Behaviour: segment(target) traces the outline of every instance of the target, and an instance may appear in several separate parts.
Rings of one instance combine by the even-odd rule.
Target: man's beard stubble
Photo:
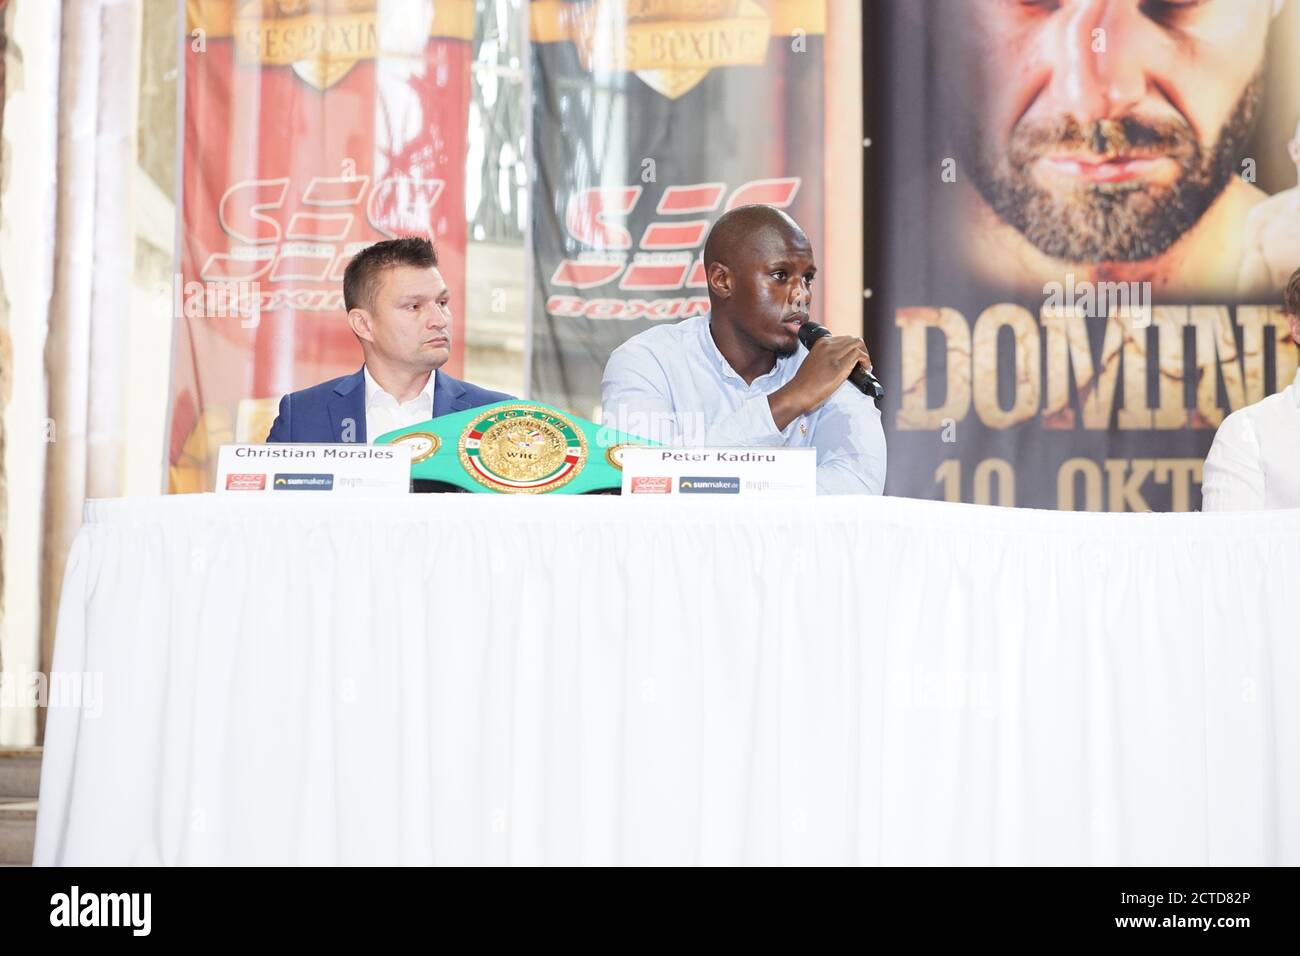
[[[792,343],[778,347],[775,351],[776,356],[781,359],[787,358],[797,353],[801,344],[797,339]]]
[[[974,130],[972,178],[979,192],[1001,219],[1017,229],[1046,256],[1073,262],[1135,262],[1161,255],[1199,221],[1226,188],[1259,111],[1263,87],[1262,69],[1247,86],[1211,150],[1207,150],[1183,122],[1153,122],[1131,118],[1098,121],[1081,126],[1072,118],[1015,130],[1006,152],[993,157]],[[1103,156],[1119,157],[1133,150],[1168,155],[1182,170],[1172,185],[1083,184],[1064,197],[1036,184],[1031,169],[1033,162],[1057,148],[1091,150]]]

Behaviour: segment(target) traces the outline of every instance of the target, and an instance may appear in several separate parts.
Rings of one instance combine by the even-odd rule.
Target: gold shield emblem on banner
[[[325,90],[341,80],[356,65],[356,61],[320,58],[321,59],[295,61],[292,65],[293,71],[308,84],[320,90]]]
[[[743,65],[757,66],[766,63],[771,38],[825,33],[825,0],[770,0],[765,4],[755,0],[579,0],[574,4],[557,0],[535,0],[530,6],[531,32],[535,43],[571,41],[585,70],[593,72],[632,72],[659,94],[675,100],[694,88],[715,68]]]
[[[434,3],[405,0],[380,4],[379,0],[186,0],[187,30],[198,40],[232,38],[238,61],[273,66],[289,66],[306,84],[323,91],[340,82],[360,62],[386,57],[412,62],[423,61],[428,38],[473,39],[476,0],[438,0]]]

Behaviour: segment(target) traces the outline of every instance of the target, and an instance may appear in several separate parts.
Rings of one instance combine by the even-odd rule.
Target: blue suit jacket
[[[364,375],[360,369],[354,373],[285,395],[280,402],[278,414],[267,437],[266,442],[311,443],[341,443],[350,423],[351,442],[367,443]],[[435,377],[433,417],[512,399],[512,396],[482,388],[438,371]]]

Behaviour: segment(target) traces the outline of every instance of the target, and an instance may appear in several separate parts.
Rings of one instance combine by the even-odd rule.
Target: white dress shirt
[[[778,359],[771,371],[747,384],[730,366],[713,342],[708,314],[650,328],[614,350],[605,369],[602,385],[602,421],[606,426],[666,444],[681,447],[815,447],[817,452],[817,482],[819,494],[881,494],[885,483],[886,448],[880,413],[872,400],[845,382],[821,408],[795,419],[783,431],[776,428],[767,396],[791,380],[808,354],[801,345],[794,355]]]
[[[433,408],[436,371],[432,371],[422,391],[414,398],[407,402],[399,404],[395,397],[384,390],[372,376],[367,367],[363,367],[365,394],[367,441],[372,444],[376,438],[388,432],[423,422],[433,418]]]
[[[1300,372],[1289,387],[1252,405],[1231,413],[1220,425],[1204,466],[1202,487],[1204,511],[1252,511],[1270,509],[1300,508],[1300,376]]]

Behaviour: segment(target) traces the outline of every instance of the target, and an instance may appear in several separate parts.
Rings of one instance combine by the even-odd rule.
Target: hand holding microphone
[[[861,355],[855,359],[847,376],[848,381],[864,394],[873,398],[880,398],[884,396],[883,386],[870,372],[871,361],[864,344],[860,339],[846,336],[838,337],[832,336],[829,330],[819,324],[807,320],[799,327],[798,336],[801,342],[810,353],[810,357],[817,342],[827,339],[838,359],[847,362],[855,344]]]
[[[799,327],[798,336],[809,352],[793,378],[784,386],[768,396],[774,422],[781,431],[792,421],[821,407],[846,379],[870,398],[884,396],[883,386],[867,371],[871,364],[871,358],[862,339],[850,336],[835,336],[818,324],[806,321]]]

